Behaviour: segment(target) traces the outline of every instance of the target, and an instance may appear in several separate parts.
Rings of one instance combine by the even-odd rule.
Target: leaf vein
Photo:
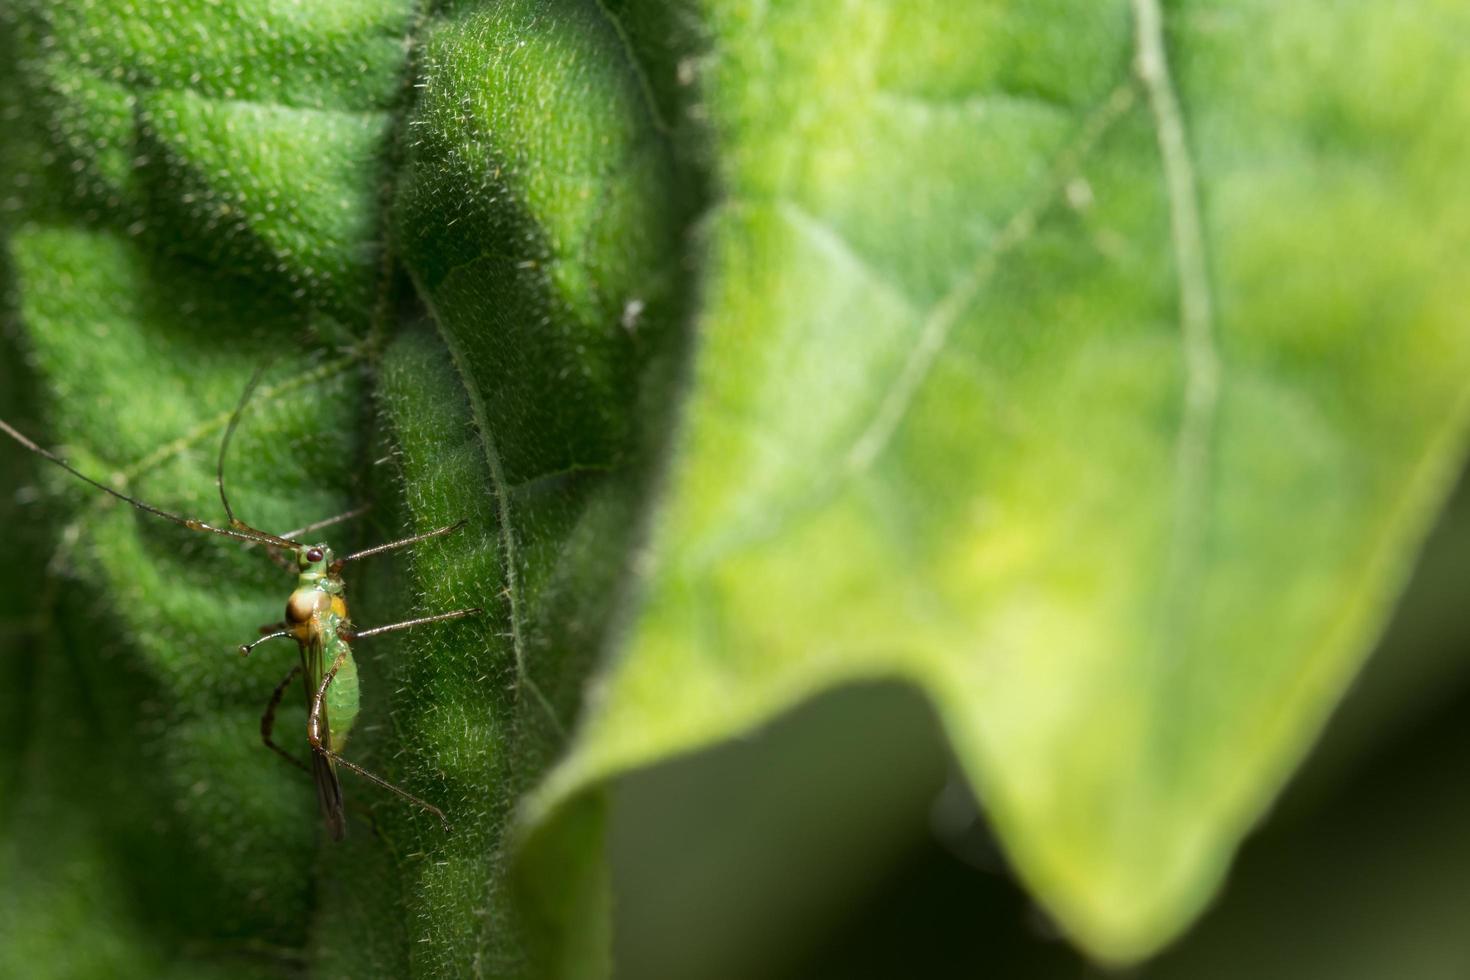
[[[1178,605],[1192,589],[1199,559],[1212,466],[1213,437],[1219,397],[1221,366],[1216,343],[1212,293],[1208,273],[1196,170],[1189,145],[1179,98],[1170,74],[1163,32],[1163,15],[1157,0],[1133,0],[1135,27],[1135,71],[1146,92],[1152,114],[1168,201],[1179,298],[1179,313],[1184,373],[1182,417],[1176,438],[1174,466],[1176,474],[1158,635],[1161,649],[1178,625]]]
[[[488,414],[478,388],[470,382],[464,363],[462,352],[449,331],[439,326],[437,331],[447,348],[470,405],[495,496],[506,588],[502,592],[507,601],[511,632],[510,636],[518,690],[529,692],[541,707],[556,730],[564,736],[567,731],[550,702],[531,677],[526,663],[525,644],[520,592],[518,547],[511,519],[511,499],[514,489],[506,480],[495,440],[489,425]],[[436,327],[442,322],[427,295],[420,291],[431,311]]]
[[[856,266],[871,281],[900,304],[906,313],[919,314],[919,306],[902,285],[868,258],[831,222],[814,213],[791,197],[779,197],[774,202],[776,212],[794,228],[809,238],[819,247]]]
[[[107,71],[68,63],[68,67],[79,68],[79,75],[125,90],[132,99],[157,95],[195,96],[206,101],[224,106],[236,105],[241,107],[349,117],[383,116],[395,113],[393,105],[382,105],[353,108],[316,104],[299,103],[277,99],[231,96],[216,92],[202,91],[198,88],[171,84],[161,84],[145,78],[130,79],[118,82]]]
[[[884,451],[946,342],[956,322],[969,308],[997,268],[1001,259],[1032,236],[1041,215],[1114,123],[1133,105],[1136,95],[1132,81],[1121,82],[1086,118],[1075,137],[1056,157],[1033,197],[1015,212],[963,277],[931,308],[921,328],[917,344],[872,419],[845,456],[845,468],[851,473],[867,469]]]
[[[637,81],[640,93],[654,128],[667,140],[672,129],[662,113],[655,97],[652,84],[644,65],[637,55],[634,46],[621,21],[607,6],[606,0],[594,0],[594,4],[620,42],[627,62]]]

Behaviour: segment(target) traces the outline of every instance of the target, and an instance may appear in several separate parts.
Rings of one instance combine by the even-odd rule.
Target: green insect
[[[466,608],[363,630],[355,629],[350,618],[341,573],[345,564],[460,530],[465,520],[338,558],[327,544],[300,541],[301,536],[361,515],[364,507],[279,535],[259,530],[236,517],[225,490],[224,463],[228,447],[246,404],[263,374],[261,370],[251,379],[231,416],[222,439],[217,462],[217,488],[229,522],[223,527],[165,511],[121,492],[82,473],[59,456],[43,448],[0,418],[0,430],[31,452],[36,453],[89,484],[145,512],[194,530],[265,546],[271,559],[296,575],[296,585],[286,603],[284,620],[261,627],[261,637],[239,648],[243,656],[268,639],[289,638],[297,641],[301,659],[276,687],[261,718],[260,733],[265,746],[313,776],[324,821],[333,840],[343,838],[346,827],[344,804],[337,766],[345,767],[437,817],[448,832],[450,826],[443,811],[340,755],[359,711],[359,678],[352,652],[353,642],[397,630],[479,614],[483,608]],[[311,754],[309,767],[272,739],[275,714],[289,686],[298,676],[302,678],[308,714],[306,735]]]

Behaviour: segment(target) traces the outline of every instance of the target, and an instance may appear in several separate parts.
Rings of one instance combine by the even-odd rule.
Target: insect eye
[[[319,562],[324,558],[323,551],[319,548],[311,548],[306,552],[306,557],[309,562]]]

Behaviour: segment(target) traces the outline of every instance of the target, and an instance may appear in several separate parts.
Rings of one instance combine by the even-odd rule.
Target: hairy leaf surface
[[[1373,642],[1464,451],[1470,335],[1458,288],[1470,249],[1470,68],[1461,56],[1470,14],[1448,1],[1386,6],[850,0],[840,4],[622,0],[185,4],[25,1],[0,12],[7,298],[24,364],[4,364],[3,411],[98,477],[178,512],[215,517],[214,454],[235,399],[256,367],[270,365],[227,460],[232,500],[250,522],[279,531],[371,501],[371,517],[328,533],[343,548],[466,519],[463,532],[351,571],[360,625],[475,605],[485,614],[361,648],[365,704],[353,756],[447,810],[455,832],[356,781],[350,841],[320,849],[309,785],[258,745],[258,711],[295,653],[265,646],[245,663],[227,653],[277,614],[285,585],[262,555],[153,521],[7,450],[7,487],[42,486],[0,506],[20,556],[4,581],[36,602],[5,605],[0,787],[0,974],[53,963],[53,975],[606,975],[617,925],[607,786],[624,774],[739,736],[831,687],[894,679],[925,698],[1023,883],[1085,950],[1109,961],[1139,960],[1178,933],[1215,891],[1237,844],[1291,773]],[[298,749],[303,715],[294,693],[278,724]]]

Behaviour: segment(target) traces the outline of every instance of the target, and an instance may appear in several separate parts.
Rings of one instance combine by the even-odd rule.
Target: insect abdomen
[[[325,695],[331,749],[335,752],[341,752],[345,746],[348,735],[359,711],[359,680],[357,666],[349,649]],[[327,662],[332,663],[346,646],[345,641],[339,641],[340,646],[334,644],[329,648]]]

